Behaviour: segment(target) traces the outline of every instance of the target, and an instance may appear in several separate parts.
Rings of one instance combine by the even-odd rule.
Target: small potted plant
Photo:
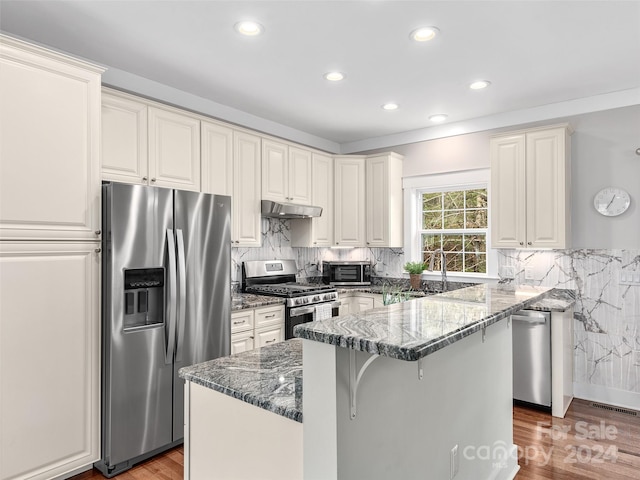
[[[423,262],[408,262],[404,264],[404,269],[408,272],[410,276],[410,280],[411,288],[415,290],[422,290],[422,282],[421,277],[422,273],[426,268],[426,264]]]

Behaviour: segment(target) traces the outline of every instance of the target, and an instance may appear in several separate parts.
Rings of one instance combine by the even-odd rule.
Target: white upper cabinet
[[[262,166],[263,170],[262,183],[262,198],[285,203],[311,204],[311,161],[312,155],[310,151],[264,138],[262,145]]]
[[[162,106],[131,95],[108,89],[103,89],[102,116],[102,179],[121,182],[150,185],[196,191],[201,191],[200,119],[195,116],[171,107]]]
[[[102,179],[126,183],[148,183],[147,127],[147,108],[145,104],[103,89],[102,100]]]
[[[311,204],[322,208],[322,216],[309,219],[297,219],[291,220],[291,246],[296,247],[328,247],[334,245],[334,162],[333,157],[316,153],[312,153],[312,177],[313,181],[311,189]]]
[[[492,137],[490,144],[491,166],[491,232],[493,248],[569,248],[570,239],[570,130],[567,124],[510,133]]]
[[[335,203],[334,207],[335,245],[340,246],[347,246],[360,247],[365,245],[366,232],[365,209],[365,157],[355,156],[340,156],[335,158]]]
[[[231,235],[233,247],[261,247],[261,140],[258,136],[234,130],[233,167],[232,230]]]
[[[192,116],[186,115],[173,110],[154,107],[148,107],[149,153],[149,176],[151,185],[187,190],[200,191],[200,121]]]
[[[100,224],[100,86],[102,69],[50,51],[4,36],[0,36],[0,239],[62,240],[96,240]]]
[[[207,193],[232,196],[233,190],[233,129],[211,122],[201,121],[201,172],[202,176],[201,180],[202,192]]]
[[[372,247],[396,247],[401,248],[403,244],[403,203],[402,178],[403,156],[393,153],[386,153],[368,157],[366,163],[366,245]]]

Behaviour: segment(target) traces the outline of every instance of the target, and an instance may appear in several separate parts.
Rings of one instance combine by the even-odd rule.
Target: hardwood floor
[[[591,402],[576,399],[572,403],[564,419],[553,418],[550,414],[523,407],[514,407],[514,441],[519,447],[519,463],[521,468],[515,480],[640,480],[640,417],[594,407]],[[114,478],[121,480],[183,480],[184,447],[178,447],[151,459]],[[73,477],[70,480],[96,480],[104,478],[96,469]]]

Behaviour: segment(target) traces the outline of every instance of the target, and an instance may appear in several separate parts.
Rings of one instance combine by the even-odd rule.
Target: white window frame
[[[489,201],[491,197],[490,192],[490,168],[485,168],[456,172],[409,177],[403,178],[404,198],[404,207],[405,243],[404,247],[405,261],[422,261],[422,249],[419,226],[422,212],[419,208],[421,194],[428,191],[436,192],[468,190],[486,187]],[[487,249],[487,273],[459,272],[447,272],[447,277],[456,281],[488,282],[498,280],[497,270],[498,256],[496,250],[491,248],[491,208],[488,204]],[[442,277],[440,271],[430,272],[426,271],[422,274],[424,279],[438,280]]]

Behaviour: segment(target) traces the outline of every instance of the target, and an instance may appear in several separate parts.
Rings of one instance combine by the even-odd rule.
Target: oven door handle
[[[289,313],[289,317],[296,317],[312,313],[314,312],[317,305],[323,305],[328,302],[323,302],[325,303],[320,303],[308,306],[292,308]],[[337,301],[330,304],[332,308],[337,308],[341,305]]]

